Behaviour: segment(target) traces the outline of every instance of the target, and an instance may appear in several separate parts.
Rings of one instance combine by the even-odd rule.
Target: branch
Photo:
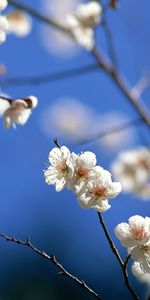
[[[0,234],[0,236],[6,240],[7,241],[13,242],[17,244],[25,246],[29,248],[34,252],[46,259],[50,261],[59,271],[59,275],[63,275],[69,278],[82,288],[88,292],[92,295],[97,299],[102,300],[101,296],[99,295],[86,284],[83,280],[79,280],[76,276],[73,275],[64,268],[57,260],[55,256],[56,255],[49,255],[43,251],[41,251],[34,246],[31,242],[29,238],[28,238],[26,242],[21,240],[19,240],[13,237],[8,236],[4,234]]]
[[[60,24],[58,24],[58,22],[50,18],[48,18],[42,15],[30,7],[20,3],[14,0],[8,0],[8,3],[16,8],[20,10],[23,10],[30,14],[30,15],[43,22],[54,27],[56,29],[71,36],[71,34],[69,30],[64,26]]]
[[[144,123],[149,127],[150,127],[150,117],[145,108],[141,104],[139,100],[139,98],[135,97],[126,81],[113,66],[108,63],[105,57],[99,50],[99,53],[95,47],[92,52],[92,54],[96,60],[99,65],[112,79],[116,84],[118,87],[127,98],[128,100],[141,117]],[[9,4],[10,4],[18,9],[24,10],[34,17],[41,21],[46,23],[63,32],[69,36],[72,39],[72,35],[70,31],[65,27],[59,24],[55,21],[42,15],[31,8],[23,4],[21,4],[14,0],[9,0]]]
[[[131,285],[130,284],[128,277],[127,268],[127,264],[130,257],[130,255],[126,258],[125,262],[123,262],[117,249],[115,246],[115,245],[109,234],[108,230],[105,224],[101,214],[99,211],[98,214],[99,220],[104,232],[111,249],[117,260],[120,266],[123,273],[124,279],[125,284],[127,288],[131,294],[133,298],[133,299],[137,300],[141,300],[140,299],[133,289]]]
[[[65,70],[57,72],[47,74],[43,75],[35,76],[22,76],[17,77],[13,76],[5,78],[6,79],[1,80],[0,85],[2,87],[15,86],[26,85],[37,85],[49,82],[50,81],[62,80],[66,78],[74,77],[75,76],[79,76],[83,74],[87,74],[88,73],[99,69],[99,64],[97,63],[91,63],[91,64],[84,66],[79,67],[69,70]]]
[[[150,127],[150,116],[147,112],[147,109],[143,107],[143,103],[142,106],[139,100],[140,100],[139,98],[135,97],[131,90],[131,89],[127,83],[122,77],[119,73],[113,66],[109,64],[103,54],[95,48],[94,48],[92,52],[92,53],[95,58],[97,62],[99,62],[100,67],[109,75],[118,87],[126,97],[130,103],[138,113],[142,119],[145,124],[149,127]]]
[[[90,136],[82,138],[79,140],[73,143],[74,146],[83,145],[89,143],[90,143],[96,140],[104,137],[108,135],[118,133],[116,132],[121,132],[130,128],[134,126],[138,126],[141,125],[142,119],[140,118],[133,120],[130,121],[117,126],[115,126],[106,130],[102,131],[97,134]]]

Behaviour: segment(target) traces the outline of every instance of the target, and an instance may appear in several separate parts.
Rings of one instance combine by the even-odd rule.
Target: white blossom
[[[100,23],[101,19],[102,8],[100,4],[98,2],[94,1],[90,1],[89,3],[84,4],[80,4],[77,8],[75,12],[76,19],[77,18],[80,22],[80,23],[86,27],[93,27]]]
[[[138,245],[134,247],[128,248],[128,251],[131,255],[132,259],[133,259],[141,264],[140,265],[140,266],[143,272],[147,272],[150,273],[150,242],[149,242],[147,243],[146,243],[142,245]]]
[[[4,43],[6,39],[6,36],[9,26],[7,19],[5,16],[0,15],[0,44]]]
[[[117,237],[120,241],[123,246],[126,247],[133,247],[137,245],[143,245],[146,243],[147,243],[150,238],[150,218],[148,217],[146,217],[144,218],[138,215],[136,215],[129,218],[128,223],[123,222],[123,223],[118,224],[115,229],[115,233]]]
[[[9,25],[8,30],[9,33],[12,33],[18,36],[23,37],[29,34],[32,28],[32,21],[29,15],[16,10],[17,11],[13,11],[6,15],[7,19]]]
[[[115,233],[117,237],[120,241],[122,245],[128,248],[128,251],[133,259],[141,264],[140,265],[140,266],[143,272],[150,272],[150,218],[146,217],[144,218],[138,215],[136,215],[129,218],[128,223],[122,223],[117,225],[115,229]]]
[[[91,177],[85,186],[81,189],[80,194],[78,198],[78,203],[79,203],[81,207],[88,208],[94,208],[98,211],[103,212],[107,210],[111,207],[108,203],[108,199],[116,197],[121,191],[121,184],[118,182],[112,182],[111,178],[111,174],[109,172],[98,166],[93,170]]]
[[[7,6],[8,5],[8,1],[6,0],[0,0],[0,11],[4,10]]]
[[[146,198],[150,197],[150,186],[149,182],[150,176],[150,150],[143,147],[141,148],[124,152],[120,153],[120,154],[117,159],[112,165],[112,172],[116,179],[119,179],[122,185],[125,192],[132,192],[137,194],[144,198]]]
[[[139,262],[135,261],[132,266],[131,268],[132,272],[136,278],[142,282],[146,283],[146,284],[150,285],[150,273],[145,272],[142,270]]]
[[[71,15],[68,15],[67,17],[67,21],[68,29],[71,30],[72,35],[76,42],[82,47],[89,51],[90,51],[93,49],[94,45],[94,33],[92,28],[88,27],[87,27],[83,25],[77,20],[75,16]]]
[[[69,150],[67,147],[63,146],[60,148],[56,148],[56,147],[51,150],[49,154],[49,159],[50,165],[46,171],[44,171],[45,181],[47,184],[51,185],[55,184],[56,186],[56,191],[58,192],[62,190],[68,183],[71,179],[73,175],[74,171],[71,159],[71,155]]]
[[[65,186],[74,193],[78,197],[77,199],[80,206],[84,208],[93,208],[98,211],[103,212],[107,210],[111,207],[108,203],[108,199],[116,197],[120,193],[121,189],[121,184],[118,182],[112,182],[111,178],[111,174],[106,170],[99,166],[96,166],[96,156],[93,152],[87,151],[77,155],[73,151],[71,154],[67,147],[64,146],[60,148],[54,148],[49,154],[49,159],[50,165],[46,171],[44,171],[45,181],[50,185],[56,185],[56,191],[61,191]]]
[[[93,28],[100,22],[101,18],[102,9],[100,5],[100,4],[95,1],[91,1],[90,3],[82,4],[79,5],[76,9],[74,13],[75,14],[68,14],[66,19],[67,21],[67,26],[68,28],[71,32],[73,37],[78,44],[83,47],[89,51],[93,50],[94,44],[94,32]]]
[[[4,100],[2,96],[0,99],[0,107],[2,104],[1,114],[3,118],[3,123],[5,128],[15,127],[16,124],[20,125],[24,125],[27,121],[32,112],[32,109],[36,107],[37,103],[37,98],[34,96],[30,96],[27,98],[22,98],[11,101],[5,99]]]
[[[88,181],[89,180],[91,180],[92,173],[96,164],[96,156],[93,152],[87,151],[84,152],[78,155],[73,152],[72,152],[71,156],[74,169],[74,175],[69,187],[69,188],[77,194],[80,192],[83,187]]]

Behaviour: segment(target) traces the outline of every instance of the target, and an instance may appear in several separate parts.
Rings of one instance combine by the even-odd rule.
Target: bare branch
[[[31,243],[30,238],[29,239],[28,237],[26,242],[15,238],[16,237],[11,237],[1,233],[0,236],[6,240],[7,241],[13,242],[19,245],[21,245],[25,246],[29,248],[34,252],[51,262],[58,270],[59,271],[58,275],[63,275],[69,278],[82,288],[92,295],[97,299],[102,300],[101,296],[99,295],[86,284],[83,280],[79,280],[76,276],[73,275],[64,268],[57,260],[55,256],[56,255],[48,255],[45,251],[41,251],[38,249]]]
[[[5,78],[0,81],[0,86],[3,87],[15,86],[26,85],[36,85],[48,83],[53,81],[62,80],[66,78],[70,78],[75,76],[79,76],[99,69],[99,64],[97,63],[91,63],[91,64],[84,66],[79,67],[69,70],[65,70],[57,72],[51,73],[46,74],[37,76],[21,76],[17,77],[13,76]]]
[[[111,61],[115,68],[116,66],[117,68],[117,60],[115,50],[112,34],[109,26],[108,23],[106,16],[106,10],[104,10],[103,14],[103,18],[102,23],[103,29],[106,37],[108,50],[110,59],[111,59]]]
[[[133,120],[130,121],[117,126],[115,126],[106,130],[100,132],[94,135],[82,138],[81,139],[76,141],[73,143],[72,144],[76,146],[80,145],[84,145],[85,144],[90,143],[96,140],[104,137],[111,134],[112,135],[118,132],[121,132],[128,129],[132,127],[141,125],[141,124],[143,120],[140,118]]]
[[[129,102],[134,108],[136,110],[143,120],[144,123],[149,127],[150,127],[150,116],[148,112],[147,114],[147,108],[144,108],[144,105],[140,103],[139,99],[135,97],[131,91],[131,89],[127,83],[122,77],[119,73],[113,66],[109,64],[103,54],[95,48],[94,48],[93,52],[92,50],[93,55],[99,64],[102,69],[109,75],[116,84],[118,87],[127,98]]]
[[[111,249],[117,260],[120,266],[123,273],[124,279],[125,284],[127,288],[131,294],[133,298],[133,299],[137,300],[141,300],[140,299],[133,289],[131,285],[130,284],[128,277],[127,269],[126,268],[128,261],[130,257],[130,256],[127,257],[124,264],[117,249],[113,241],[110,236],[107,228],[100,212],[98,212],[98,214],[99,220],[104,232]]]
[[[132,90],[129,86],[126,81],[112,65],[108,63],[104,55],[99,50],[99,53],[95,47],[92,52],[92,54],[98,63],[101,68],[109,75],[116,84],[118,87],[127,98],[131,104],[143,120],[144,123],[149,127],[150,127],[150,117],[148,112],[147,114],[147,109],[143,107],[143,103],[142,105],[137,97],[135,97],[131,91]],[[14,0],[9,0],[9,4],[10,4],[19,9],[25,10],[27,12],[34,17],[46,23],[63,32],[69,36],[71,39],[72,37],[71,32],[65,27],[59,24],[55,21],[49,18],[47,18],[43,16],[39,13],[35,11],[31,8],[25,5],[21,4]]]
[[[64,26],[60,24],[54,20],[50,18],[48,18],[42,15],[30,7],[13,0],[9,0],[8,3],[16,8],[20,10],[23,10],[30,14],[30,15],[43,22],[54,27],[56,29],[71,36],[70,31]]]

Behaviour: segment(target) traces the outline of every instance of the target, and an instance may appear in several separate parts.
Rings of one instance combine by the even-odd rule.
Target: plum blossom
[[[115,178],[120,180],[121,183],[124,191],[127,192],[132,192],[146,199],[150,197],[150,186],[149,182],[150,176],[150,150],[146,148],[142,147],[141,148],[124,152],[120,153],[117,159],[112,165],[112,172]]]
[[[3,118],[3,123],[5,128],[15,127],[17,123],[19,125],[24,125],[27,121],[32,112],[32,109],[36,107],[38,102],[37,98],[34,96],[30,96],[26,98],[15,99],[17,100],[11,100],[1,97],[0,98],[0,106],[1,114]]]
[[[92,207],[93,208],[100,212],[104,212],[108,210],[111,206],[108,203],[108,199],[113,198],[115,198],[121,191],[121,184],[118,182],[112,182],[111,175],[106,169],[105,171],[102,167],[96,166],[91,175],[91,177],[86,186],[85,187],[84,185],[79,194],[78,201],[78,202],[81,207],[88,208]]]
[[[12,33],[20,37],[23,37],[29,34],[31,30],[32,26],[32,21],[29,15],[20,11],[19,11],[15,10],[17,11],[12,11],[9,13],[8,13],[6,17],[7,17],[8,25],[8,33]]]
[[[133,273],[135,277],[137,277],[138,280],[149,285],[150,287],[150,273],[145,272],[141,269],[140,264],[139,262],[135,261],[132,266],[131,268],[132,272]]]
[[[6,39],[6,37],[9,26],[6,16],[0,15],[0,44],[4,43]]]
[[[78,155],[73,152],[72,152],[71,156],[73,164],[74,170],[74,176],[72,181],[70,184],[70,189],[74,191],[77,195],[80,192],[83,187],[88,181],[92,175],[92,173],[96,164],[96,156],[93,152],[87,151],[84,152]]]
[[[115,233],[117,237],[120,241],[123,246],[128,248],[128,252],[130,253],[132,258],[136,261],[140,263],[140,266],[143,272],[150,272],[150,218],[146,217],[144,218],[138,215],[136,215],[129,218],[128,223],[122,223],[117,225],[115,229]]]
[[[102,8],[100,4],[99,3],[95,1],[91,1],[91,2],[84,4],[80,4],[76,9],[74,13],[75,14],[68,14],[67,17],[67,24],[68,28],[71,32],[73,37],[78,44],[83,47],[87,50],[90,51],[93,49],[94,45],[94,33],[93,29],[101,20]]]
[[[51,165],[50,165],[46,171],[44,171],[45,181],[48,185],[52,185],[55,184],[56,186],[56,191],[58,192],[62,190],[68,183],[71,179],[73,175],[74,171],[73,166],[71,159],[71,155],[69,150],[67,147],[63,146],[60,148],[56,148],[56,147],[51,150],[49,154],[49,161]]]
[[[131,255],[132,259],[133,259],[141,264],[140,265],[140,266],[143,272],[147,272],[150,273],[150,242],[149,242],[147,243],[146,243],[142,245],[138,245],[135,247],[128,248],[128,251]]]
[[[115,233],[117,237],[120,241],[123,246],[126,247],[133,247],[137,245],[142,245],[149,241],[150,237],[150,218],[148,217],[146,217],[144,218],[138,215],[136,215],[129,218],[128,223],[123,222],[123,223],[118,224],[115,229]]]
[[[56,185],[56,191],[61,191],[65,186],[74,193],[77,197],[78,203],[81,207],[86,208],[93,208],[100,212],[104,212],[111,207],[108,203],[108,199],[116,197],[121,191],[121,184],[118,182],[112,182],[111,175],[108,171],[99,166],[96,166],[96,156],[93,152],[87,151],[77,155],[73,151],[71,154],[67,147],[64,146],[60,148],[54,148],[49,154],[49,159],[50,165],[46,171],[44,171],[45,181],[50,185]]]
[[[6,0],[1,0],[0,3],[0,11],[4,10],[7,6],[8,5],[8,1]]]

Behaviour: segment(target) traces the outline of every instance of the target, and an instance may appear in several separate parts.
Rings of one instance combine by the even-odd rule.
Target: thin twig
[[[103,29],[106,37],[108,50],[110,59],[111,59],[111,61],[115,68],[116,66],[117,68],[117,60],[116,56],[115,49],[114,45],[111,31],[109,26],[108,23],[106,16],[106,10],[104,10],[103,14],[103,18],[102,23]]]
[[[150,117],[146,110],[140,102],[138,98],[134,96],[132,92],[131,93],[131,89],[125,80],[119,73],[106,59],[102,52],[97,50],[95,47],[92,52],[92,54],[98,63],[101,68],[109,75],[116,84],[118,87],[127,98],[131,104],[141,117],[146,125],[150,128]],[[21,4],[14,0],[9,0],[9,4],[10,4],[19,9],[25,10],[27,12],[31,15],[39,20],[44,22],[63,32],[72,38],[71,32],[65,27],[59,24],[55,21],[42,15],[31,8],[23,4]]]
[[[142,118],[144,123],[149,127],[150,127],[150,116],[148,112],[147,114],[147,109],[140,103],[139,99],[135,97],[131,91],[131,89],[127,83],[121,76],[117,70],[108,62],[107,61],[105,57],[101,52],[100,49],[98,52],[96,48],[94,48],[93,52],[92,50],[93,55],[99,64],[102,69],[108,74],[127,98],[131,104],[141,117]]]
[[[47,24],[52,26],[60,31],[69,35],[70,35],[70,31],[64,26],[60,24],[56,21],[51,18],[46,17],[42,15],[41,14],[30,7],[26,5],[25,5],[13,0],[9,0],[8,3],[16,8],[20,10],[23,10],[27,12],[32,16],[41,21]]]
[[[104,137],[108,135],[112,135],[116,133],[121,132],[135,126],[140,126],[143,120],[141,118],[137,118],[139,119],[132,120],[128,122],[121,124],[117,126],[115,126],[100,132],[94,135],[89,136],[87,137],[81,138],[78,140],[72,143],[73,146],[83,145],[89,143],[90,143],[94,141]]]
[[[44,258],[48,260],[58,269],[59,273],[59,275],[64,275],[69,278],[82,288],[91,294],[97,299],[102,300],[101,296],[99,295],[86,284],[83,280],[79,280],[76,276],[73,275],[64,268],[57,260],[55,256],[56,255],[48,255],[45,251],[41,251],[38,249],[31,243],[30,238],[28,238],[26,242],[6,235],[1,233],[0,236],[3,238],[7,241],[13,242],[17,244],[25,246],[29,248],[36,253]]]
[[[128,277],[127,268],[127,264],[130,257],[131,256],[127,256],[125,262],[123,262],[117,249],[112,239],[111,238],[109,233],[102,216],[100,212],[98,212],[98,214],[99,220],[104,232],[111,249],[117,260],[120,266],[123,273],[124,279],[125,284],[127,288],[131,294],[133,298],[133,299],[137,300],[141,300],[140,299],[133,289],[131,285],[130,284]]]
[[[65,70],[57,72],[42,75],[34,76],[24,76],[14,77],[16,76],[7,77],[5,78],[0,81],[0,86],[3,87],[15,86],[26,85],[36,85],[48,83],[53,81],[62,80],[66,78],[70,78],[75,76],[79,76],[99,69],[99,64],[97,63],[91,63],[91,64],[79,67],[69,70]]]

